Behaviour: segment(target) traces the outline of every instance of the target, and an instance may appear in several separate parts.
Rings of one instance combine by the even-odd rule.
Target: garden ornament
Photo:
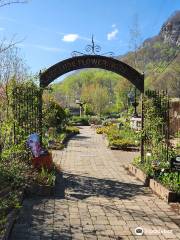
[[[27,144],[29,148],[30,148],[32,153],[34,157],[39,157],[41,154],[42,148],[41,148],[39,135],[36,133],[31,134],[28,138],[27,143]]]

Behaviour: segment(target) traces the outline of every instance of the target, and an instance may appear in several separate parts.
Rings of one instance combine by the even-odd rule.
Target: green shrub
[[[109,141],[109,146],[114,147],[120,149],[124,149],[130,147],[135,147],[137,146],[133,140],[127,139],[114,139]]]
[[[96,128],[96,133],[99,134],[107,134],[109,132],[110,128],[110,126],[105,126],[107,127],[100,127]]]
[[[53,186],[55,185],[56,174],[55,169],[51,170],[50,171],[44,168],[42,168],[38,174],[36,180],[37,183],[40,184],[44,185]]]
[[[92,116],[91,118],[90,116],[89,123],[92,124],[97,125],[101,125],[102,123],[102,121],[100,117],[96,116]]]
[[[87,116],[81,116],[83,117],[77,116],[73,116],[71,120],[71,124],[76,125],[88,126],[89,124],[89,117]]]
[[[112,125],[114,126],[109,127],[109,131],[107,132],[107,136],[110,143],[111,144],[109,145],[114,144],[118,147],[118,143],[120,148],[123,146],[126,147],[130,146],[129,147],[135,146],[133,147],[139,146],[140,142],[139,134],[137,133],[133,130],[129,128],[126,128],[118,129],[116,125]]]
[[[120,122],[116,119],[107,119],[103,121],[102,124],[104,126],[110,126],[114,124]]]
[[[65,111],[59,104],[54,101],[51,101],[46,104],[44,109],[43,112],[43,121],[46,128],[47,129],[52,128],[56,128],[57,131],[61,131],[65,125],[65,124],[67,120],[67,116]]]
[[[80,129],[74,126],[66,126],[65,130],[69,135],[69,133],[78,134],[80,133],[79,130]]]
[[[158,178],[159,180],[164,186],[169,188],[170,190],[180,193],[180,183],[178,177],[178,173],[176,172],[164,172],[162,171],[159,176]]]

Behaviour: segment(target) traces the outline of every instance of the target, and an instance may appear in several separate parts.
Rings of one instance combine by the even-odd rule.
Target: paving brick
[[[63,178],[57,179],[56,192],[54,196],[46,198],[41,197],[25,199],[19,216],[12,232],[10,240],[37,240],[41,239],[56,240],[62,239],[67,240],[73,239],[78,240],[112,240],[133,240],[137,239],[146,240],[180,239],[180,228],[176,223],[180,218],[176,213],[172,211],[171,207],[156,196],[138,180],[129,174],[124,168],[124,164],[130,163],[134,157],[140,154],[136,152],[112,151],[105,146],[103,137],[95,133],[93,129],[89,127],[80,127],[81,134],[76,136],[70,141],[65,149],[61,151],[53,151],[54,161],[58,164],[60,164],[63,171]],[[135,227],[142,227],[150,232],[142,236],[135,235]],[[174,231],[170,234],[153,233],[149,230],[159,231],[164,229]],[[62,196],[64,184],[66,186],[64,199]]]

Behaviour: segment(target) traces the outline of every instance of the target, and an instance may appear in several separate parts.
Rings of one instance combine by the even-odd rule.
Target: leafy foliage
[[[124,148],[134,147],[138,147],[140,142],[140,135],[132,129],[130,127],[129,123],[124,124],[124,126],[118,127],[117,124],[112,123],[108,122],[109,123],[105,126],[96,128],[96,133],[99,134],[105,134],[107,135],[107,139],[111,148],[126,149]]]
[[[180,192],[180,185],[178,181],[178,175],[176,172],[172,172],[170,168],[169,160],[177,154],[177,150],[172,148],[169,144],[167,140],[167,132],[166,134],[168,123],[167,113],[168,107],[168,100],[166,95],[162,94],[157,94],[154,92],[152,92],[154,95],[145,98],[145,112],[144,131],[142,132],[142,136],[145,141],[145,152],[144,161],[141,161],[140,157],[134,159],[133,163],[137,166],[148,175],[158,180],[164,185],[173,191]]]
[[[70,121],[71,124],[73,125],[77,125],[88,126],[89,124],[89,117],[87,116],[81,116],[83,117],[77,116],[72,116],[71,120]]]
[[[65,110],[56,102],[52,100],[45,105],[43,115],[44,125],[46,129],[52,128],[56,128],[58,132],[59,131],[62,130],[65,125],[67,117],[66,114]]]
[[[42,167],[40,171],[37,176],[36,182],[39,184],[43,185],[54,186],[55,184],[56,174],[55,169],[50,171],[49,171],[46,169]]]
[[[87,113],[93,113],[97,115],[103,115],[107,113],[113,111],[118,111],[127,108],[127,95],[128,91],[132,88],[132,85],[126,80],[122,77],[114,73],[103,70],[91,69],[84,71],[79,71],[74,74],[69,76],[63,81],[61,83],[52,85],[53,91],[52,95],[55,96],[56,100],[64,106],[68,106],[73,107],[75,104],[76,99],[80,99],[86,103],[86,107]]]
[[[161,183],[165,186],[166,186],[173,191],[180,193],[180,184],[178,174],[177,172],[161,172],[158,178]]]

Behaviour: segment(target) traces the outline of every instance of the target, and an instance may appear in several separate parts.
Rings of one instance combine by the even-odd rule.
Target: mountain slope
[[[158,35],[144,41],[144,42],[137,51],[136,54],[134,52],[130,52],[122,57],[120,57],[121,60],[133,66],[140,71],[145,73],[145,83],[146,87],[154,89],[164,90],[168,89],[170,96],[180,97],[180,35],[180,11],[176,11],[163,25]],[[176,86],[176,89],[173,87]],[[136,62],[136,64],[133,63]]]
[[[158,35],[144,41],[142,45],[138,48],[136,52],[130,52],[118,58],[130,65],[139,71],[145,73],[145,85],[146,89],[167,90],[171,97],[180,97],[180,24],[180,11],[177,11],[163,24]],[[114,109],[124,108],[127,103],[127,96],[130,91],[132,91],[133,87],[129,82],[117,74],[102,70],[94,69],[77,71],[58,84],[53,84],[54,93],[53,93],[58,101],[64,106],[73,105],[76,99],[84,99],[87,101],[93,96],[94,92],[100,88],[104,89],[104,92],[108,93],[109,102]]]

